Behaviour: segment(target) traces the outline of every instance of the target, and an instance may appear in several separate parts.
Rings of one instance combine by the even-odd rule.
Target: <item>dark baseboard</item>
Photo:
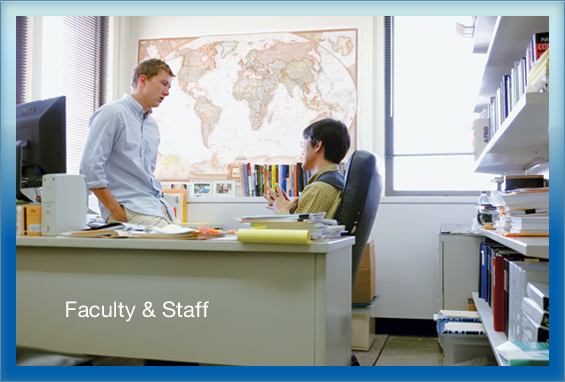
[[[378,334],[401,335],[407,335],[424,336],[437,337],[437,328],[435,320],[417,319],[405,319],[383,318],[376,318],[375,333]]]

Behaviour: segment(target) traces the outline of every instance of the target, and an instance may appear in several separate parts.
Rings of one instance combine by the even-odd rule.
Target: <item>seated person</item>
[[[303,148],[303,169],[315,174],[308,180],[308,185],[302,192],[300,198],[290,199],[277,183],[275,191],[267,186],[267,192],[264,197],[271,203],[266,207],[278,214],[309,213],[326,212],[326,219],[333,219],[340,203],[344,182],[344,177],[339,171],[339,164],[344,158],[350,147],[350,138],[347,127],[342,122],[332,119],[325,119],[313,123],[303,131],[304,140],[301,144]]]

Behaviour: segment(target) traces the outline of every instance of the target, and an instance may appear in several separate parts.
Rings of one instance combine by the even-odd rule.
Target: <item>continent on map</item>
[[[351,38],[344,36],[339,36],[337,40],[337,42],[330,41],[331,44],[334,51],[337,52],[341,51],[341,55],[345,56],[349,55],[352,51],[354,46],[351,40]]]
[[[184,158],[178,155],[162,155],[158,161],[155,173],[155,176],[160,179],[187,179],[189,175],[191,168],[190,163]]]
[[[173,51],[172,43],[168,40],[154,40],[147,42],[140,42],[140,61],[152,58],[157,56],[160,57],[165,57]]]
[[[239,43],[239,41],[224,41],[226,42],[221,42],[220,45],[222,48],[222,52],[221,57],[225,59],[227,55],[234,52],[237,47]]]
[[[196,102],[194,106],[194,110],[197,116],[201,120],[201,125],[202,137],[204,145],[209,148],[209,137],[219,119],[222,109],[219,107],[214,105],[210,100],[203,96],[199,96],[196,98]]]
[[[175,57],[183,57],[183,60],[181,68],[178,73],[178,77],[182,90],[188,94],[190,93],[189,84],[195,83],[206,73],[216,68],[216,64],[215,57],[218,53],[216,46],[220,44],[220,42],[215,43],[206,44],[197,49],[191,49],[187,48],[182,50],[175,55]]]
[[[278,42],[264,50],[252,49],[244,60],[240,61],[241,70],[239,72],[239,77],[233,88],[233,97],[239,101],[246,101],[249,108],[249,117],[252,130],[260,129],[274,94],[280,84],[286,88],[289,96],[293,98],[293,91],[295,87],[299,88],[303,101],[309,108],[318,109],[322,105],[331,109],[336,107],[335,105],[327,104],[315,95],[309,99],[307,95],[311,93],[311,86],[315,81],[321,67],[317,57],[319,56],[318,45],[312,42],[298,43],[290,43]]]

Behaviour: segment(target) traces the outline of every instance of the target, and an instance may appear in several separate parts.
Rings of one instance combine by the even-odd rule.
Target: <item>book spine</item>
[[[242,187],[243,187],[245,192],[243,195],[248,197],[249,196],[249,189],[248,172],[248,168],[247,164],[244,164],[243,166],[243,170]]]
[[[549,32],[544,32],[540,33],[535,33],[533,36],[533,62],[537,61],[540,57],[549,47]]]

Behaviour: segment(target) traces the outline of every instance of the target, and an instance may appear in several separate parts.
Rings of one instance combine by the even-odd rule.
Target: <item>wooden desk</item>
[[[44,237],[17,237],[16,242],[16,302],[16,345],[67,353],[167,360],[230,365],[349,365],[351,337],[351,248],[355,238],[346,237],[326,242],[316,242],[309,245],[272,245],[244,244],[234,241],[186,241],[176,240],[53,238]],[[79,318],[77,313],[80,305],[113,307],[114,302],[136,307],[128,323],[126,311],[116,317]],[[162,305],[168,301],[183,306],[208,303],[205,318],[203,308],[199,317],[164,317],[173,313]],[[66,317],[66,301],[76,301],[76,309]],[[151,302],[155,317],[143,317],[147,302]]]

